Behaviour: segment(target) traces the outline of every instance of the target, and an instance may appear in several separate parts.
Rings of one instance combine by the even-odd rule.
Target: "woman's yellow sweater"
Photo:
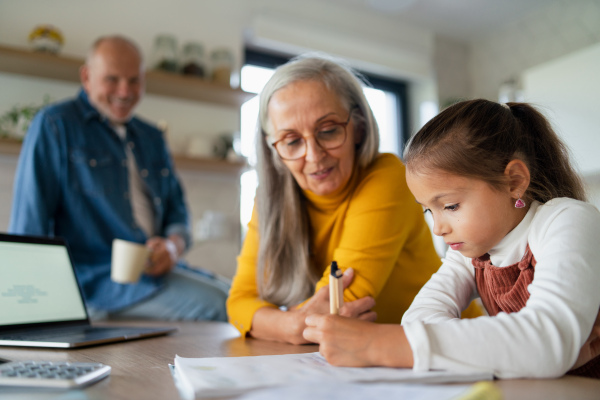
[[[434,249],[430,231],[424,219],[422,207],[417,203],[408,188],[405,179],[405,167],[397,157],[391,154],[381,154],[367,169],[355,171],[345,188],[331,195],[319,196],[305,190],[311,229],[311,259],[324,273],[316,286],[315,291],[328,284],[330,263],[334,259],[342,270],[352,267],[355,271],[354,280],[344,292],[344,301],[350,301],[371,295],[376,301],[377,323],[400,323],[401,318],[422,286],[440,266],[441,262]],[[238,266],[227,303],[229,320],[244,336],[250,329],[254,313],[261,307],[279,307],[260,299],[257,288],[256,266],[259,246],[258,227],[258,216],[255,208],[241,252],[238,258]]]

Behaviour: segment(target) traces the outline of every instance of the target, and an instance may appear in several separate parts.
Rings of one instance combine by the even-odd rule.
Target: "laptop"
[[[78,283],[67,244],[63,239],[12,235],[0,233],[0,346],[15,346],[61,348],[74,348],[164,335],[178,330],[173,327],[149,327],[93,326],[90,321],[81,290]]]

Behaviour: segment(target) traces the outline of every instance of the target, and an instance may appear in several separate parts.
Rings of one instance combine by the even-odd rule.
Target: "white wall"
[[[579,169],[586,181],[591,201],[600,207],[600,100],[600,78],[597,73],[600,69],[600,43],[527,70],[522,75],[523,88],[525,100],[536,104],[550,119],[555,129],[569,147]]]
[[[439,95],[439,102],[441,109],[453,103],[458,99],[468,98],[471,92],[471,76],[469,72],[468,62],[470,53],[470,46],[466,43],[460,42],[442,37],[436,37],[435,42],[434,64],[436,68],[436,82]]]
[[[600,42],[600,0],[548,0],[548,6],[512,22],[486,37],[478,38],[471,47],[468,70],[471,84],[469,96],[474,97],[481,97],[494,100],[498,99],[498,89],[503,82],[512,79],[518,80],[522,72],[537,65],[553,60]]]
[[[546,110],[556,129],[570,147],[573,154],[578,161],[580,171],[584,174],[591,174],[600,173],[600,75],[600,43],[561,58],[527,70],[522,75],[523,88],[526,101],[532,102]]]

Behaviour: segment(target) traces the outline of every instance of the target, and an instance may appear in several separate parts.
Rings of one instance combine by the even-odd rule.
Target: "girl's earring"
[[[524,208],[526,205],[524,201],[520,198],[520,195],[518,195],[518,198],[516,202],[515,203],[515,208]]]

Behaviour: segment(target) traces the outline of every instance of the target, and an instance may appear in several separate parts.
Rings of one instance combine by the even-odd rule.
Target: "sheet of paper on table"
[[[323,399],[362,400],[367,399],[399,399],[422,400],[458,400],[468,393],[472,385],[424,384],[400,383],[352,383],[344,382],[342,383],[323,383],[316,385],[295,385],[258,389],[241,396],[236,400],[303,400],[310,399],[314,400]]]
[[[324,383],[378,382],[421,383],[473,382],[493,379],[492,372],[461,373],[445,371],[431,371],[419,372],[403,368],[352,368],[332,366],[318,353],[241,357],[187,358],[176,356],[174,364],[183,390],[192,397],[204,398],[239,395],[257,389],[298,384],[320,385]]]

